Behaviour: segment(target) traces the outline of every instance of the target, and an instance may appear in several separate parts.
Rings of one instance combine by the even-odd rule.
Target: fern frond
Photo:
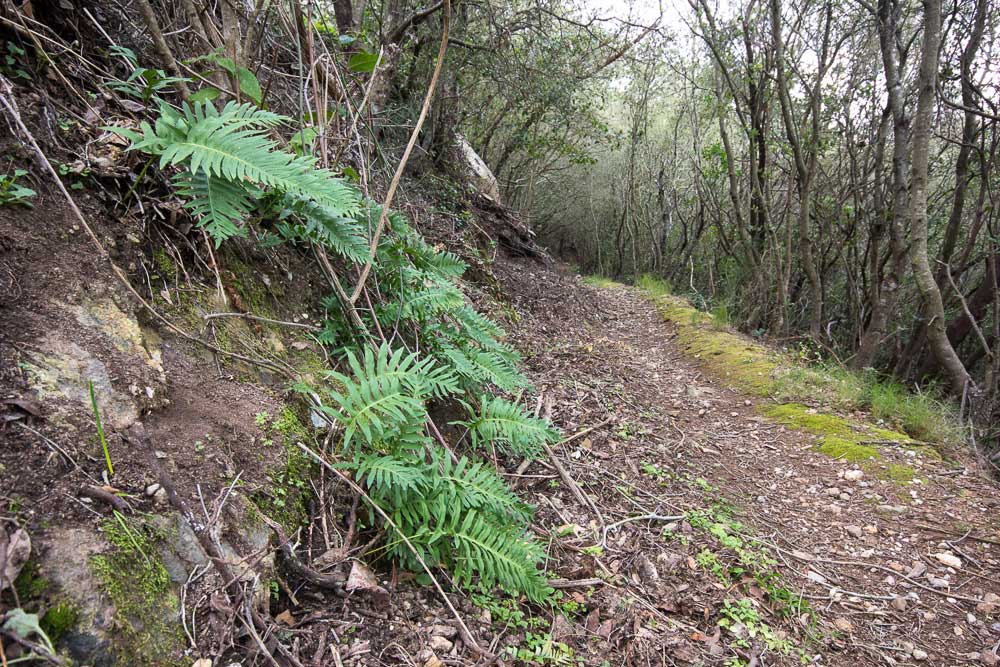
[[[463,293],[452,284],[440,281],[420,286],[411,293],[401,295],[401,302],[389,304],[385,307],[384,316],[390,323],[400,317],[413,321],[422,321],[432,319],[462,307],[465,302]]]
[[[175,177],[174,182],[179,194],[187,198],[184,207],[194,214],[199,223],[214,240],[217,247],[226,239],[236,236],[246,236],[246,229],[239,224],[253,208],[249,189],[242,185],[234,184],[224,179],[202,172],[195,174],[184,172]]]
[[[344,426],[344,447],[348,448],[356,434],[360,432],[366,442],[372,444],[384,442],[389,434],[398,430],[399,426],[407,422],[423,423],[426,417],[425,406],[413,386],[422,387],[421,381],[406,370],[399,370],[400,362],[408,362],[408,357],[389,354],[387,345],[383,345],[379,352],[378,365],[371,351],[366,348],[363,366],[350,350],[346,356],[354,373],[353,378],[333,371],[329,374],[343,385],[343,391],[330,390],[329,395],[337,409],[324,406],[324,411]]]
[[[407,503],[411,494],[423,495],[428,483],[428,477],[425,470],[420,466],[420,462],[392,455],[369,455],[357,457],[353,463],[342,466],[354,470],[358,481],[367,486],[371,492],[381,497],[391,499],[394,505],[400,506]]]
[[[224,179],[237,187],[248,183],[277,190],[281,193],[294,193],[320,204],[339,216],[353,216],[359,208],[360,198],[356,190],[327,170],[316,167],[314,159],[283,151],[267,134],[268,129],[286,121],[284,117],[252,108],[248,105],[228,104],[219,112],[210,102],[191,105],[184,104],[180,113],[164,106],[154,128],[143,122],[141,138],[130,147],[158,155],[161,168],[171,165],[185,165],[193,176],[204,174],[210,178]]]
[[[497,340],[506,336],[506,332],[494,322],[476,311],[468,304],[450,314],[459,325],[464,335],[478,343],[485,348],[492,349],[498,345]]]
[[[544,420],[529,416],[517,405],[500,397],[489,399],[484,398],[479,412],[473,414],[471,420],[463,422],[455,422],[468,428],[471,441],[474,446],[482,448],[491,443],[509,452],[525,457],[533,457],[537,455],[543,443],[557,441],[559,436],[557,432]]]
[[[527,521],[531,515],[531,508],[510,491],[506,484],[493,469],[482,461],[473,461],[463,456],[454,464],[448,455],[438,457],[438,473],[435,477],[436,486],[440,491],[439,498],[450,505],[457,503],[463,509],[479,509],[486,510],[499,516],[508,517],[522,523]]]
[[[457,374],[476,386],[491,383],[503,391],[512,392],[529,385],[528,381],[517,369],[509,358],[500,350],[489,351],[460,348],[450,344],[445,344],[440,353],[440,358],[451,366]]]
[[[287,203],[300,223],[294,226],[286,222],[279,223],[279,229],[286,238],[293,238],[297,240],[315,241],[344,258],[355,263],[362,263],[367,260],[369,252],[368,244],[365,238],[365,231],[354,217],[343,216],[329,206],[310,201],[301,197],[289,197]]]
[[[473,510],[461,515],[455,515],[448,529],[454,545],[453,566],[457,580],[465,586],[471,583],[473,574],[478,574],[481,583],[488,588],[496,585],[513,594],[523,593],[534,602],[541,602],[552,592],[537,565],[543,560],[543,553],[538,544],[526,536],[523,529],[511,527],[500,527],[493,524],[477,511]]]

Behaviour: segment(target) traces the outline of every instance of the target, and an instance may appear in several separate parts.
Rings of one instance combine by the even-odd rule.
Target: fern
[[[183,172],[173,179],[179,193],[189,199],[183,206],[197,216],[206,231],[218,244],[234,236],[246,236],[246,229],[239,225],[253,207],[250,190],[245,185],[238,185],[224,179],[204,173],[193,174],[189,172]]]
[[[278,230],[286,239],[296,241],[314,241],[352,262],[361,263],[368,259],[369,247],[364,235],[365,231],[354,217],[344,217],[340,212],[328,206],[310,201],[302,197],[288,196],[286,200],[286,211],[299,224],[291,224],[286,221],[278,223]]]
[[[557,441],[558,433],[544,420],[528,416],[517,405],[499,397],[484,399],[478,414],[470,409],[472,420],[457,423],[466,427],[473,445],[480,448],[491,443],[507,451],[522,457],[533,457],[537,455],[543,443]]]
[[[352,471],[372,499],[395,523],[387,527],[387,552],[413,567],[417,561],[401,539],[405,535],[424,560],[450,569],[461,586],[478,581],[539,602],[550,594],[540,567],[544,551],[525,532],[533,508],[520,501],[488,463],[463,456],[455,460],[427,435],[427,403],[491,385],[509,392],[528,383],[516,368],[519,355],[501,341],[504,331],[466,303],[460,280],[467,266],[456,256],[428,244],[399,213],[389,211],[389,232],[380,238],[374,264],[379,296],[373,308],[359,311],[359,317],[394,331],[395,349],[385,342],[377,348],[344,349],[340,369],[329,373],[330,383],[318,408],[344,429],[341,444],[351,460],[339,466]],[[249,105],[230,102],[220,110],[210,103],[183,104],[179,111],[162,104],[155,124],[142,123],[140,132],[110,128],[132,140],[132,148],[158,157],[160,169],[175,168],[174,184],[186,207],[217,244],[236,236],[246,236],[250,216],[255,212],[275,224],[263,243],[319,244],[346,261],[358,264],[369,260],[369,233],[381,211],[377,204],[362,201],[357,190],[311,160],[281,148],[273,133],[290,119]],[[555,435],[547,423],[524,415],[515,404],[493,398],[466,422],[474,447],[493,443],[511,452],[530,453]],[[332,296],[321,303],[329,316],[317,340],[331,348],[351,343],[359,328],[345,318],[340,301]],[[299,383],[295,388],[317,399],[320,393]]]
[[[506,392],[512,392],[528,385],[528,381],[516,368],[510,356],[499,350],[485,351],[468,347],[459,347],[449,342],[444,345],[439,358],[445,363],[449,364],[457,375],[467,380],[472,388],[485,384],[491,384]]]
[[[248,211],[247,200],[255,194],[254,188],[269,188],[279,193],[296,195],[323,207],[327,217],[353,217],[360,208],[360,197],[355,189],[333,175],[329,170],[318,168],[313,159],[282,150],[268,135],[269,130],[288,121],[285,117],[244,104],[230,102],[220,112],[210,103],[184,104],[179,112],[162,103],[159,117],[153,126],[141,123],[142,134],[116,128],[109,128],[133,140],[130,150],[140,150],[159,157],[159,167],[182,166],[187,171],[179,176],[183,193],[192,199],[186,206],[201,217],[200,221],[213,236],[217,244],[238,233],[237,221]]]
[[[355,471],[358,480],[368,486],[371,491],[384,498],[389,497],[399,507],[409,501],[411,495],[423,495],[428,481],[425,473],[414,460],[391,455],[369,455],[357,457],[353,463],[341,466]]]
[[[450,503],[458,503],[463,509],[484,509],[501,516],[506,515],[520,522],[525,522],[531,517],[530,507],[515,496],[493,469],[481,461],[472,461],[463,455],[456,464],[448,457],[442,457],[438,462],[439,472],[436,479],[441,498]]]
[[[329,395],[337,409],[323,406],[323,410],[345,428],[343,443],[345,448],[349,447],[356,434],[360,433],[366,442],[376,444],[384,443],[406,423],[422,423],[427,416],[421,396],[424,385],[419,376],[412,371],[414,355],[391,354],[384,343],[379,349],[377,357],[367,348],[361,363],[349,350],[346,356],[354,372],[353,378],[333,371],[329,375],[343,386],[343,391],[330,390]]]
[[[458,583],[468,586],[472,583],[471,573],[479,573],[480,582],[489,588],[496,584],[508,591],[520,591],[533,601],[540,602],[550,595],[552,591],[539,574],[536,564],[542,560],[543,554],[538,544],[526,536],[524,529],[508,526],[498,526],[491,523],[474,510],[460,515],[453,515],[447,528],[454,546],[454,555],[450,558]]]
[[[526,533],[524,526],[530,516],[530,508],[521,502],[507,489],[501,479],[482,462],[473,462],[464,457],[455,465],[442,450],[437,449],[427,463],[418,459],[392,456],[366,456],[344,466],[356,471],[357,476],[368,486],[370,495],[393,520],[397,529],[390,529],[388,551],[407,564],[417,568],[418,562],[395,530],[401,531],[426,562],[439,564],[451,570],[460,583],[468,585],[476,578],[487,587],[499,586],[512,594],[524,593],[534,601],[541,601],[551,593],[538,566],[544,556],[542,550]]]

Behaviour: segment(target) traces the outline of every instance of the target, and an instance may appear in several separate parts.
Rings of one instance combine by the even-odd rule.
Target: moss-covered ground
[[[728,384],[751,395],[771,400],[758,408],[770,420],[817,436],[817,449],[830,457],[867,465],[878,477],[904,482],[914,478],[912,467],[896,464],[873,464],[880,458],[882,446],[904,446],[932,458],[940,458],[939,451],[961,441],[961,433],[951,407],[929,394],[913,394],[898,384],[841,368],[810,364],[729,329],[717,316],[697,309],[684,299],[671,294],[666,283],[644,275],[637,280],[637,285],[655,304],[662,317],[676,326],[678,343],[709,372]],[[587,281],[596,286],[606,287],[602,281]]]
[[[117,513],[102,525],[102,531],[112,547],[108,552],[93,557],[91,565],[96,576],[115,608],[116,627],[113,636],[117,665],[131,665],[172,666],[181,664],[180,658],[185,642],[179,618],[179,602],[172,589],[168,573],[155,548],[155,543],[160,538],[149,524],[139,519],[128,519]]]

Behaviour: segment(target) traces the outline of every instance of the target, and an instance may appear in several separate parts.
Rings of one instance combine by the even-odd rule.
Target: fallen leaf
[[[387,606],[389,601],[389,593],[378,582],[373,572],[363,564],[358,561],[354,561],[345,586],[345,589],[350,592],[359,591],[369,594],[376,606],[383,607]]]
[[[18,529],[10,536],[4,528],[0,533],[0,592],[12,585],[31,555],[31,541],[27,532],[23,529]]]

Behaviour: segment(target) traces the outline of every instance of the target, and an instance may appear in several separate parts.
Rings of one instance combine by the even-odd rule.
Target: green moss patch
[[[117,631],[113,635],[118,665],[142,664],[158,666],[179,665],[184,645],[184,636],[179,621],[179,602],[171,587],[169,576],[154,545],[159,538],[152,527],[143,522],[126,519],[117,513],[115,518],[104,523],[102,529],[112,548],[109,552],[92,557],[91,565],[95,575],[114,606]]]
[[[818,449],[827,456],[855,463],[881,458],[877,448],[867,443],[876,439],[869,430],[839,416],[821,413],[805,405],[793,403],[762,406],[759,410],[763,415],[776,422],[788,426],[819,436]],[[906,440],[906,436],[899,436]]]
[[[623,287],[624,285],[608,277],[596,275],[583,276],[583,282],[591,286],[599,288],[606,288]]]
[[[264,444],[274,447],[279,446],[284,449],[285,464],[268,473],[269,486],[252,495],[252,502],[269,517],[281,525],[290,535],[308,519],[308,503],[310,488],[308,481],[316,472],[314,461],[298,448],[297,443],[311,441],[309,432],[292,409],[287,407],[273,419],[265,413],[258,414],[258,422],[268,434]]]
[[[671,295],[667,285],[653,277],[641,276],[636,283],[655,304],[662,317],[676,326],[679,343],[711,373],[750,394],[781,401],[774,418],[785,423],[791,418],[794,423],[790,424],[822,436],[821,449],[829,455],[853,461],[869,459],[878,448],[860,442],[887,440],[904,443],[910,448],[933,449],[927,443],[950,446],[962,441],[962,435],[953,408],[930,393],[912,393],[900,385],[870,373],[859,373],[820,363],[808,363],[801,358],[767,347],[723,326],[724,318],[696,309],[687,300]],[[876,420],[882,420],[907,434],[869,424],[860,425],[831,415],[805,413],[796,406],[803,401],[822,404],[836,410],[868,410]],[[932,458],[940,458],[939,453],[921,452]]]

